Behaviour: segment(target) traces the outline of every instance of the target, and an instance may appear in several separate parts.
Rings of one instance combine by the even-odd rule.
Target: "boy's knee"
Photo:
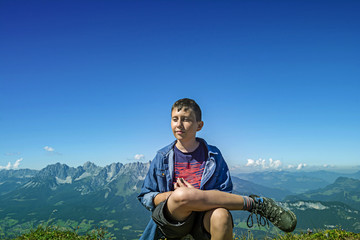
[[[191,189],[190,189],[186,187],[180,187],[182,188],[177,188],[170,196],[168,200],[169,201],[170,201],[177,204],[178,205],[185,205],[189,203],[192,199],[193,194],[190,192],[192,192]]]
[[[211,215],[210,222],[211,220],[211,225],[216,228],[217,227],[223,228],[225,226],[232,228],[232,218],[231,214],[227,209],[223,208],[216,208],[218,209],[214,209]]]

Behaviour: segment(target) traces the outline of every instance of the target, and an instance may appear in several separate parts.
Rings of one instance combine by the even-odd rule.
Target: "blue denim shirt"
[[[149,170],[144,182],[140,193],[138,197],[139,200],[148,210],[153,211],[155,207],[153,201],[154,198],[157,194],[174,190],[173,184],[174,168],[174,152],[173,148],[176,142],[175,140],[174,142],[158,151],[154,159],[151,163]],[[208,150],[208,158],[206,162],[201,181],[200,188],[202,190],[211,190],[215,189],[227,192],[231,192],[233,187],[228,167],[221,154],[218,148],[207,144],[204,139],[198,138],[196,140],[205,144]],[[140,239],[141,240],[153,240],[156,236],[156,224],[151,218]]]

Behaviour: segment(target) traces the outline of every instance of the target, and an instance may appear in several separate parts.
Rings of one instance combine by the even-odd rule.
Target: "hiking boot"
[[[250,211],[251,213],[247,220],[247,224],[250,229],[253,225],[253,214],[255,214],[258,224],[264,226],[267,224],[269,226],[269,221],[273,223],[273,225],[285,232],[292,232],[295,228],[297,223],[297,219],[295,214],[291,210],[286,210],[275,203],[275,201],[269,198],[256,196],[257,195],[250,195],[249,197],[253,199],[255,203],[253,207]],[[261,215],[259,220],[258,215]],[[249,224],[249,219],[251,221]]]

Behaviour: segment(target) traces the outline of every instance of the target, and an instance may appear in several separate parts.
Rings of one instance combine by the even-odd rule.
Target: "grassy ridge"
[[[61,229],[57,227],[52,227],[39,225],[36,229],[31,230],[30,232],[13,239],[14,240],[51,240],[96,240],[110,239],[112,238],[106,237],[106,231],[102,228],[94,230],[90,232],[85,235],[79,235],[75,230]]]
[[[106,230],[102,229],[102,228],[94,230],[89,233],[85,235],[79,235],[75,230],[71,230],[61,229],[57,227],[52,227],[39,225],[36,229],[32,230],[28,233],[13,239],[14,240],[96,240],[115,239],[108,236]],[[288,233],[290,234],[279,235],[274,238],[264,238],[270,240],[270,239],[277,240],[326,240],[353,240],[360,239],[360,233],[356,233],[345,231],[341,229],[333,229],[331,230],[325,230],[321,231],[311,232],[296,234]],[[235,236],[233,240],[257,240],[257,238],[254,238],[251,233],[246,236]]]
[[[333,230],[328,230],[320,231],[313,233],[292,234],[288,234],[274,238],[274,240],[319,240],[317,239],[323,240],[327,239],[332,240],[343,240],[341,239],[351,240],[360,239],[360,234],[346,231],[339,229],[331,229]]]

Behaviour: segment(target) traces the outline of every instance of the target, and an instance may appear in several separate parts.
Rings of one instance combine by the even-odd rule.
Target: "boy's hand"
[[[193,188],[195,187],[192,185],[184,179],[182,178],[178,178],[175,184],[174,185],[174,189],[176,189],[180,187],[184,187]]]

